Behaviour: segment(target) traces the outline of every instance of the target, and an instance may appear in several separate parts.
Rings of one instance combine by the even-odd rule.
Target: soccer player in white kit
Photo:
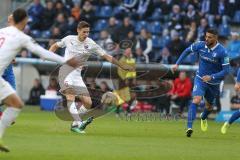
[[[109,62],[114,64],[125,70],[133,70],[133,67],[129,66],[125,64],[121,64],[120,62],[110,55],[109,55],[97,44],[90,38],[89,39],[90,25],[84,21],[80,21],[77,28],[78,35],[71,35],[67,36],[60,41],[52,45],[49,50],[55,52],[59,48],[65,48],[65,56],[66,60],[73,57],[73,56],[77,56],[82,62],[86,62],[91,54],[96,54]],[[71,131],[79,133],[86,133],[83,131],[88,124],[91,123],[92,119],[88,119],[87,121],[83,121],[79,115],[79,113],[82,114],[86,113],[90,109],[92,108],[92,101],[90,97],[86,86],[82,79],[81,74],[81,67],[80,69],[76,69],[70,72],[64,79],[64,85],[69,86],[73,85],[79,87],[82,93],[79,95],[75,94],[70,90],[65,89],[65,93],[67,101],[67,105],[68,109],[74,120],[71,127]],[[75,103],[75,96],[79,97],[83,105],[82,105],[78,110]],[[60,84],[61,88],[64,87]]]
[[[13,25],[5,28],[0,29],[0,87],[0,102],[4,103],[7,107],[3,113],[2,117],[0,121],[0,151],[9,152],[9,149],[3,143],[2,139],[5,131],[18,116],[24,104],[13,88],[11,87],[9,83],[4,80],[1,76],[6,68],[12,61],[22,48],[25,48],[42,58],[62,64],[67,61],[64,58],[46,50],[41,47],[32,40],[32,38],[22,32],[24,29],[28,21],[28,17],[26,11],[23,9],[16,9],[12,15],[14,23]],[[76,61],[71,61],[70,59],[67,63],[73,66],[76,66]]]

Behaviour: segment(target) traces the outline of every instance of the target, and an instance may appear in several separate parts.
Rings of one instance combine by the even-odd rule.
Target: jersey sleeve
[[[66,46],[67,37],[64,38],[60,40],[62,41],[60,41],[56,43],[58,47],[63,48],[67,47]]]
[[[229,57],[226,50],[223,50],[221,55],[220,60],[222,66],[222,70],[219,72],[212,75],[211,75],[213,79],[223,79],[225,75],[226,75],[228,74],[230,70]]]
[[[47,60],[48,60],[61,64],[65,63],[65,59],[62,57],[47,50],[43,48],[38,44],[30,37],[26,35],[25,34],[23,40],[22,38],[23,47],[29,50],[30,51],[34,54],[38,56]]]
[[[176,64],[180,65],[178,64],[181,64],[184,59],[191,53],[196,53],[200,47],[201,46],[201,42],[197,42],[192,44],[182,52],[176,63]]]
[[[107,54],[105,50],[101,48],[97,43],[96,45],[96,41],[95,43],[92,39],[91,42],[92,47],[90,51],[91,53],[95,53],[99,56],[103,56],[103,55]]]

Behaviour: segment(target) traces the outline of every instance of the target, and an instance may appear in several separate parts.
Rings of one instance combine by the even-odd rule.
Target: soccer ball
[[[111,92],[107,92],[103,94],[101,101],[101,103],[108,105],[112,105],[116,104],[117,98],[115,94]]]

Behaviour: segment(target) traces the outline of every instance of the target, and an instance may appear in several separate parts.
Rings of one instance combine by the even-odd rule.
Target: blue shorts
[[[193,96],[200,96],[204,97],[204,98],[208,103],[212,105],[213,104],[214,104],[216,97],[218,97],[220,93],[220,84],[218,84],[214,85],[203,82],[201,79],[196,76],[194,80],[194,85],[192,93]]]
[[[8,82],[13,88],[14,89],[16,90],[15,76],[13,72],[13,68],[11,63],[5,70],[3,76],[2,74],[2,78]]]

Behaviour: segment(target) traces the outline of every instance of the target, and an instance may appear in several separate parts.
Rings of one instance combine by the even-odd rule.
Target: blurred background
[[[233,88],[235,82],[237,70],[240,63],[239,59],[240,53],[240,0],[1,0],[0,11],[0,26],[3,27],[7,26],[7,16],[15,9],[19,7],[25,8],[28,12],[29,16],[29,22],[24,32],[32,37],[42,46],[47,49],[55,42],[68,35],[77,35],[76,28],[79,21],[83,20],[91,23],[91,30],[90,37],[94,40],[104,49],[110,54],[122,61],[136,66],[142,71],[128,73],[106,63],[94,55],[89,58],[89,65],[83,70],[83,76],[88,87],[99,89],[103,91],[116,91],[118,94],[123,95],[122,100],[118,105],[116,111],[117,116],[121,113],[125,113],[129,115],[134,112],[159,112],[167,116],[175,114],[181,117],[185,117],[188,105],[191,100],[192,83],[198,64],[198,57],[193,53],[188,56],[180,68],[179,72],[173,74],[169,69],[175,62],[185,48],[195,41],[204,40],[204,33],[210,27],[214,27],[218,29],[219,35],[219,42],[227,48],[231,62],[231,72],[225,79],[221,86],[221,94],[216,101],[214,109],[215,113],[212,119],[216,117],[218,121],[226,120],[233,110],[240,109],[240,93],[236,93]],[[17,91],[27,104],[34,105],[40,105],[41,109],[52,110],[51,106],[46,108],[41,100],[48,98],[59,98],[57,77],[53,76],[48,76],[56,69],[56,64],[40,60],[24,48],[19,54],[14,67],[14,71],[17,81]],[[160,88],[156,96],[149,93],[152,88]],[[135,92],[140,90],[144,92],[144,96],[139,97]],[[58,50],[57,54],[64,55],[64,50]],[[131,48],[127,50],[125,46],[130,44]],[[144,76],[140,76],[143,72],[148,74]],[[133,88],[134,85],[134,91],[128,88]]]

